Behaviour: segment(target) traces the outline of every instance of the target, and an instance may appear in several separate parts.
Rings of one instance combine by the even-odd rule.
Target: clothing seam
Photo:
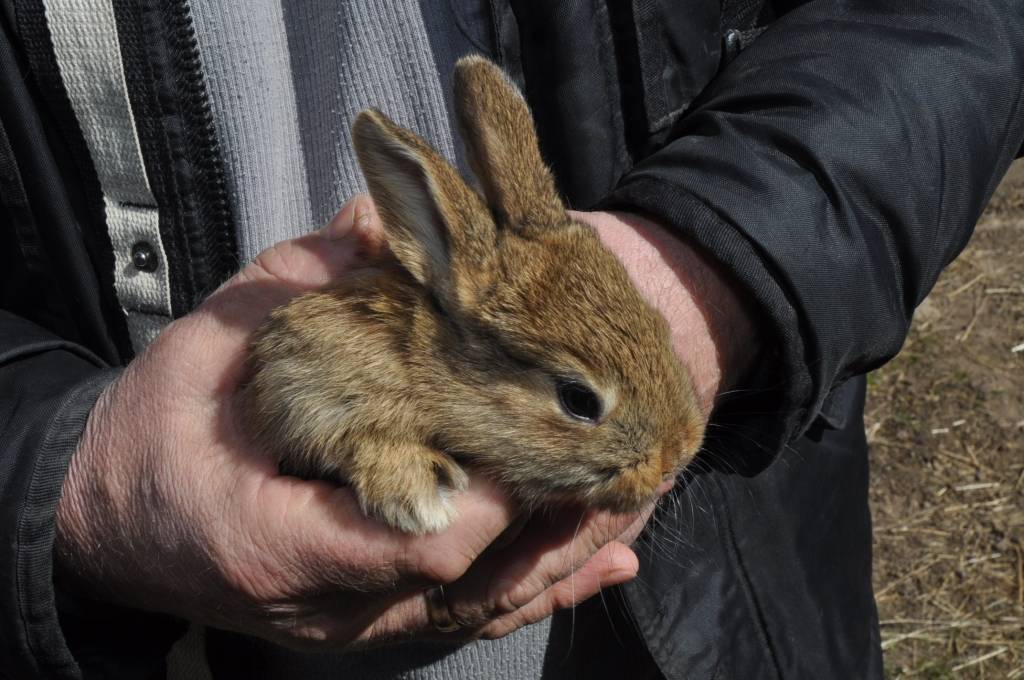
[[[40,453],[33,464],[29,482],[23,497],[23,507],[28,505],[36,491],[41,470],[47,463],[56,438],[63,429],[68,416],[67,409],[84,393],[93,388],[95,383],[106,380],[108,373],[114,369],[102,371],[71,390],[60,403],[56,411],[57,415],[50,423],[43,437],[42,445],[38,449]],[[15,540],[16,567],[14,576],[17,591],[20,596],[24,591],[23,573],[25,569],[25,557],[23,550],[25,544],[24,535],[28,521],[26,513],[19,518]],[[34,635],[30,633],[28,614],[19,596],[17,604],[19,618],[26,645],[32,657],[33,664],[41,671],[39,659],[42,655],[39,649]],[[71,669],[81,670],[73,660],[72,663],[62,663],[59,667],[64,670]],[[70,454],[63,465],[65,477],[70,463]],[[53,540],[56,541],[56,523],[54,518],[54,531]],[[65,648],[67,644],[60,632]],[[52,578],[52,559],[51,561],[51,580]],[[54,517],[57,509],[55,504]],[[84,420],[89,419],[87,414]]]
[[[613,106],[609,106],[607,116],[608,128],[616,133],[609,135],[609,150],[611,157],[616,159],[619,164],[624,164],[628,167],[631,160],[631,154],[626,143],[625,134],[625,123],[622,110]],[[621,99],[621,83],[619,79],[618,66],[615,55],[609,55],[603,50],[598,52],[605,92],[614,93],[616,100]],[[600,3],[595,13],[604,23],[609,35],[614,34],[609,7]],[[600,41],[601,36],[597,34],[599,28],[594,21],[593,25],[593,38],[596,43]],[[618,172],[617,168],[613,168],[612,172]]]
[[[493,51],[483,44],[467,27],[464,19],[458,8],[457,3],[452,0],[448,0],[448,6],[454,18],[454,21],[458,29],[472,46],[484,55],[493,56]],[[489,2],[487,2],[488,14],[491,14],[491,7]],[[489,25],[493,25],[493,20],[488,22]]]
[[[680,116],[692,102],[692,98],[680,103],[677,107],[672,108],[668,101],[669,97],[668,90],[659,79],[667,63],[665,41],[652,35],[648,28],[652,18],[650,6],[642,17],[637,18],[638,4],[632,3],[632,28],[636,50],[637,68],[640,77],[639,90],[644,100],[644,124],[649,135],[656,134],[666,128]],[[657,108],[669,110],[654,111],[656,101],[666,101],[665,105]],[[656,68],[651,68],[648,57],[657,59]]]
[[[737,541],[734,531],[730,508],[721,480],[714,479],[715,483],[718,488],[725,521],[725,527],[727,552],[747,602],[748,607],[755,623],[755,628],[759,634],[762,650],[770,661],[775,673],[775,678],[781,680],[783,676],[778,658],[768,628],[763,608],[756,594]]]
[[[0,352],[0,366],[5,366],[14,361],[19,361],[52,351],[66,351],[99,367],[104,366],[104,362],[93,353],[87,349],[64,340],[47,340],[34,345],[22,351]]]

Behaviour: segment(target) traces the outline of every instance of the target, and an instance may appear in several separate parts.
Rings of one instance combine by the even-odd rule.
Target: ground
[[[866,425],[871,446],[875,584],[888,678],[974,678],[1024,680],[1024,254],[1024,160],[1013,167],[988,206],[968,247],[944,274],[915,316],[911,333],[900,355],[870,378]]]

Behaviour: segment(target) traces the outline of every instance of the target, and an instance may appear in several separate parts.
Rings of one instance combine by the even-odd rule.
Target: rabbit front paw
[[[419,535],[441,531],[447,527],[455,515],[454,494],[466,489],[469,481],[466,472],[449,456],[435,449],[423,445],[403,443],[385,449],[376,447],[359,461],[350,480],[355,490],[364,513],[404,532]]]

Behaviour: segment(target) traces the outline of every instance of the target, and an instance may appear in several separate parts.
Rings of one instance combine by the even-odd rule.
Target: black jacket
[[[714,255],[758,303],[770,349],[749,391],[717,408],[709,458],[667,520],[673,523],[673,549],[644,552],[642,575],[622,592],[654,665],[672,678],[880,678],[877,626],[870,588],[870,526],[866,502],[867,464],[860,420],[864,382],[849,379],[882,364],[899,350],[913,312],[943,268],[961,250],[993,189],[1024,142],[1024,3],[1013,0],[669,0],[535,2],[492,0],[487,6],[501,63],[522,85],[535,113],[544,150],[569,201],[575,206],[625,209],[648,214]],[[176,622],[68,599],[52,584],[53,517],[67,463],[95,398],[133,354],[115,292],[99,184],[54,58],[42,0],[3,0],[0,46],[0,676],[75,678],[84,666],[99,677],[144,677],[182,626]],[[114,2],[122,60],[146,168],[157,204],[175,315],[185,314],[236,267],[231,215],[186,0]],[[85,623],[101,617],[103,634]]]

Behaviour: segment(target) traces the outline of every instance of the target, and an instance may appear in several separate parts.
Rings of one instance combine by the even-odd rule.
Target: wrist
[[[160,572],[164,565],[145,562],[148,558],[138,548],[147,537],[138,533],[136,518],[144,514],[140,502],[155,506],[159,499],[158,487],[147,473],[153,470],[143,462],[147,453],[147,447],[131,434],[138,427],[127,427],[120,405],[126,382],[132,383],[130,367],[101,392],[92,409],[68,467],[56,513],[54,553],[55,576],[64,592],[99,603],[144,608],[150,605],[140,586]],[[174,538],[164,533],[161,538],[170,543]],[[158,526],[147,529],[154,533],[164,528]],[[136,414],[143,423],[146,419],[144,415]]]
[[[579,219],[593,227],[605,246],[619,258],[642,295],[668,322],[674,349],[691,376],[704,414],[709,415],[717,395],[736,388],[753,368],[761,349],[754,308],[742,290],[710,256],[652,221],[634,214],[617,212],[573,213]]]
[[[94,580],[95,572],[102,569],[103,562],[97,550],[100,545],[99,537],[96,533],[102,520],[94,511],[96,505],[103,503],[109,504],[112,494],[99,483],[103,479],[90,473],[98,464],[101,415],[109,398],[111,385],[100,394],[91,411],[84,430],[69,463],[56,513],[54,555],[55,576],[61,581],[64,589],[75,594],[93,596],[97,595]]]

